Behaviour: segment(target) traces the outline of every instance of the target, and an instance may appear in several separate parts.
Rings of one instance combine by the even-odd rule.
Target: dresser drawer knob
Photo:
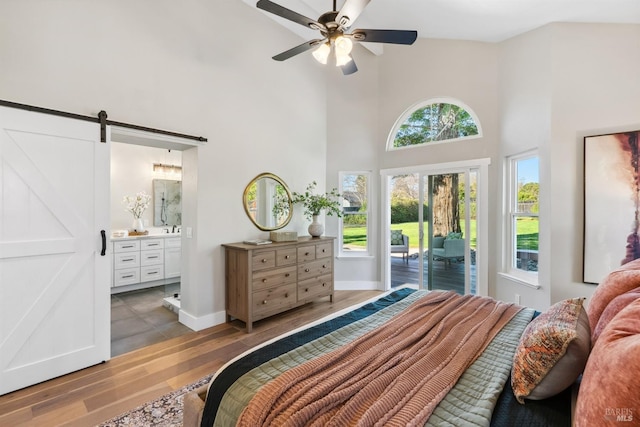
[[[267,303],[267,300],[263,300],[262,303],[264,305],[268,304]]]
[[[266,277],[265,279],[264,277],[262,280],[263,283],[266,283],[267,281]]]
[[[309,252],[305,252],[305,256],[307,256],[311,254]]]
[[[325,287],[326,285],[326,283],[322,283],[322,286]]]
[[[285,276],[286,277],[290,277],[290,273],[286,273]]]
[[[267,259],[262,259],[261,261],[262,263],[266,263],[267,261]]]
[[[308,292],[310,290],[307,288],[305,288],[305,292]]]
[[[322,252],[324,253],[327,251],[324,249],[322,249]]]
[[[325,265],[323,265],[322,268],[327,268],[327,266]]]
[[[283,258],[288,259],[290,259],[290,257],[291,256],[287,255]]]
[[[288,298],[289,296],[289,294],[287,293],[285,293],[285,298]]]
[[[309,268],[305,268],[305,272],[309,272],[311,270]]]

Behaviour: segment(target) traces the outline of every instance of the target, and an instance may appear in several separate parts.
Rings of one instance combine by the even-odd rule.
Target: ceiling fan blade
[[[268,0],[259,0],[256,5],[256,7],[265,11],[269,12],[286,19],[299,24],[315,30],[326,30],[325,26],[316,21]]]
[[[362,42],[387,43],[410,45],[414,43],[417,38],[417,31],[411,30],[388,30],[366,29],[355,29],[351,35],[356,40]]]
[[[335,20],[338,24],[345,28],[347,28],[351,26],[359,16],[370,1],[371,0],[346,0],[343,6],[336,17]]]
[[[319,45],[327,39],[315,39],[301,44],[295,47],[272,57],[275,60],[279,61],[283,61],[313,48]]]
[[[358,69],[356,65],[354,60],[353,59],[346,64],[342,66],[341,67],[344,76],[345,75],[349,75],[354,73],[358,71]]]

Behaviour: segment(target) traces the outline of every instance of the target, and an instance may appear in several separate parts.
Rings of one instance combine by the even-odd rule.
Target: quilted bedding
[[[349,313],[280,340],[242,357],[230,364],[211,381],[202,420],[202,426],[224,426],[235,425],[242,412],[263,386],[289,370],[297,367],[309,360],[316,359],[349,344],[368,333],[380,327],[426,295],[428,291],[415,291],[408,289],[401,289]],[[479,426],[500,425],[493,416],[494,409],[502,392],[502,399],[509,405],[509,399],[504,397],[503,390],[508,381],[513,355],[520,335],[534,314],[533,310],[524,308],[515,314],[488,344],[480,356],[472,362],[453,387],[442,399],[425,425],[468,425]]]

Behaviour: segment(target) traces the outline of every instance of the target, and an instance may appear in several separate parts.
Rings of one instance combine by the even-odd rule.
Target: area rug
[[[183,399],[185,394],[209,382],[213,374],[211,374],[199,380],[180,389],[167,394],[159,398],[144,404],[127,412],[100,424],[99,427],[136,427],[143,426],[178,427],[183,425]]]

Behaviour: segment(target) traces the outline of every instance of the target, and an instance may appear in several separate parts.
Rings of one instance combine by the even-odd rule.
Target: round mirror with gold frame
[[[266,231],[277,230],[286,226],[291,220],[293,212],[292,196],[289,189],[282,179],[271,173],[262,173],[257,176],[246,186],[243,196],[243,206],[246,213],[250,220],[261,230]]]

